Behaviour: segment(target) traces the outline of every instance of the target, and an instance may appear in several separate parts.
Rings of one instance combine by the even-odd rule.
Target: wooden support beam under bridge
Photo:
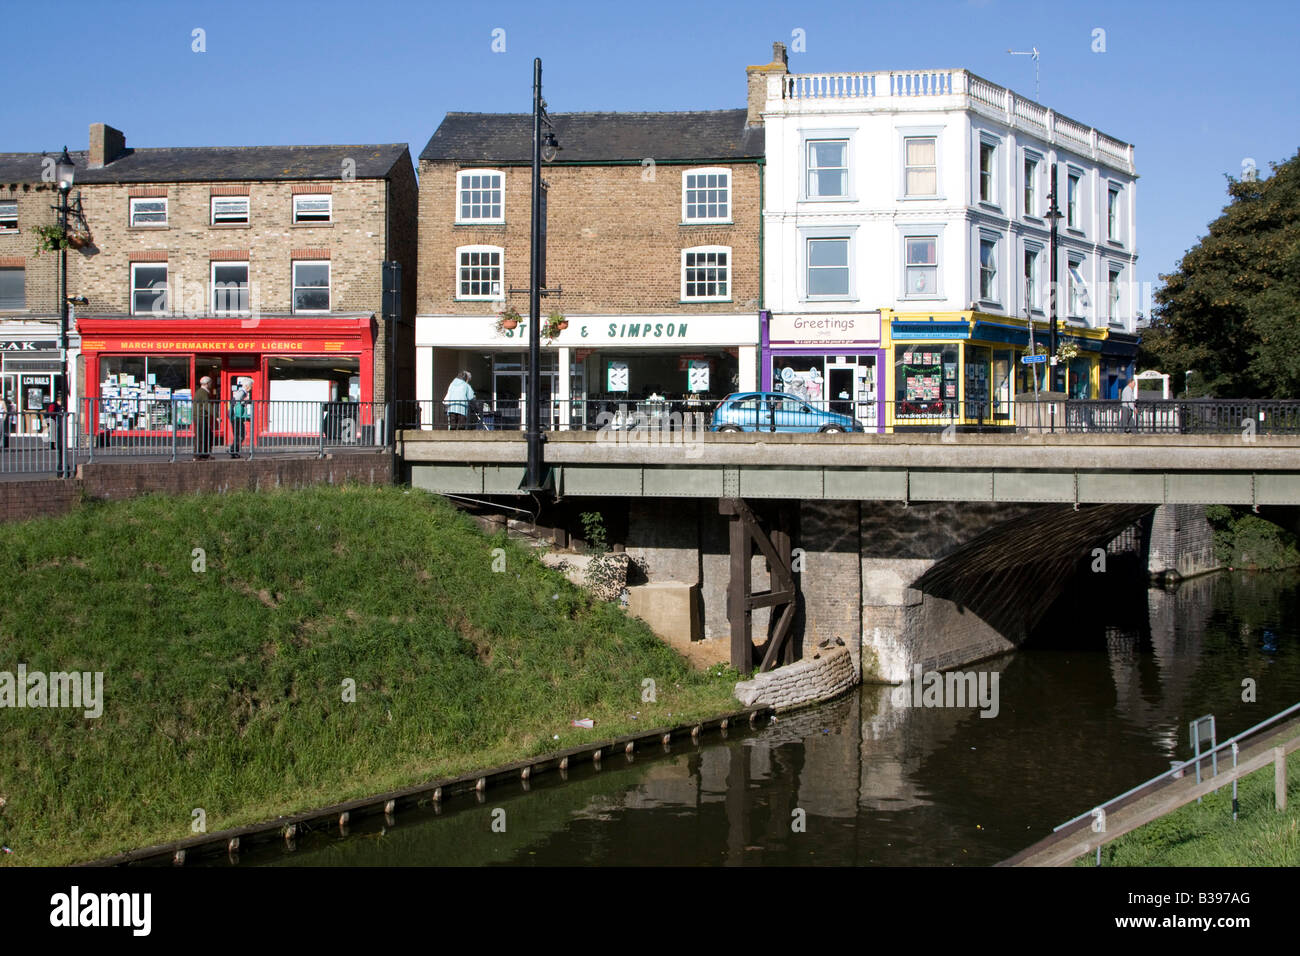
[[[796,501],[768,502],[765,521],[744,498],[721,498],[719,502],[719,513],[730,517],[730,574],[727,605],[731,634],[731,665],[744,674],[750,674],[757,663],[760,671],[768,671],[782,663],[793,663],[798,649],[793,635],[799,594],[793,551],[798,532],[800,503]],[[766,644],[755,647],[752,634],[753,609],[770,606],[772,616]],[[771,585],[767,591],[753,592],[752,559],[755,545],[766,560]]]

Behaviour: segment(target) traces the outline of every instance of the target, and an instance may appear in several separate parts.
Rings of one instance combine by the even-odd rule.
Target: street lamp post
[[[1050,173],[1051,179],[1046,216],[1050,223],[1049,254],[1049,270],[1051,278],[1049,286],[1049,371],[1050,379],[1048,391],[1057,391],[1058,377],[1057,371],[1058,331],[1058,288],[1059,284],[1057,252],[1058,222],[1063,216],[1057,205],[1057,164],[1052,162]]]
[[[75,177],[75,166],[68,154],[66,145],[56,163],[56,175],[60,201],[57,207],[60,235],[58,283],[58,299],[60,318],[59,344],[60,356],[60,377],[54,388],[53,400],[62,413],[52,419],[51,428],[57,430],[56,446],[57,450],[56,468],[59,477],[64,477],[70,473],[67,463],[67,448],[66,417],[69,400],[68,390],[68,347],[69,321],[67,287],[67,252],[66,245],[69,207],[68,199]],[[63,394],[61,403],[59,393],[61,388]]]
[[[545,472],[543,442],[540,419],[540,297],[559,291],[544,288],[545,234],[543,218],[541,166],[544,140],[549,160],[559,148],[541,91],[542,59],[534,58],[534,97],[532,151],[529,310],[529,350],[526,398],[526,425],[527,459],[525,489],[529,491],[543,491]]]

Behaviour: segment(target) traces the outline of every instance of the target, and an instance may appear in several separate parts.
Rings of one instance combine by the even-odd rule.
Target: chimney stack
[[[746,126],[759,126],[763,125],[762,112],[766,103],[768,76],[773,73],[788,74],[788,59],[784,43],[778,41],[773,43],[773,61],[766,65],[747,67],[748,97]]]
[[[89,144],[87,168],[92,169],[102,168],[126,152],[125,137],[122,132],[104,123],[91,123],[89,129]]]

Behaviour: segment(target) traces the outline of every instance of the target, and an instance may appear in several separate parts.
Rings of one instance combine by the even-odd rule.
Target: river
[[[1021,650],[970,669],[998,673],[998,714],[981,718],[979,708],[912,707],[911,689],[868,685],[842,699],[779,719],[755,730],[674,743],[671,751],[608,759],[600,772],[585,764],[561,780],[558,774],[542,774],[525,793],[521,786],[453,800],[446,809],[402,812],[391,827],[373,817],[344,837],[333,829],[303,834],[291,852],[280,845],[243,854],[241,865],[930,865],[992,865],[1048,834],[1054,826],[1190,756],[1188,722],[1206,713],[1215,715],[1221,740],[1300,700],[1300,573],[1224,572],[1188,581],[1170,592],[1134,584],[1098,599],[1080,577]],[[1255,702],[1243,702],[1243,680],[1255,681]]]

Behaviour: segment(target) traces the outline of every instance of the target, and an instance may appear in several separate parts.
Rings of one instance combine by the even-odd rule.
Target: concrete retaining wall
[[[779,710],[807,705],[839,695],[857,684],[859,673],[846,646],[835,645],[830,648],[817,651],[813,657],[757,675],[752,680],[739,682],[735,685],[735,696],[747,707],[759,703],[768,704]]]

